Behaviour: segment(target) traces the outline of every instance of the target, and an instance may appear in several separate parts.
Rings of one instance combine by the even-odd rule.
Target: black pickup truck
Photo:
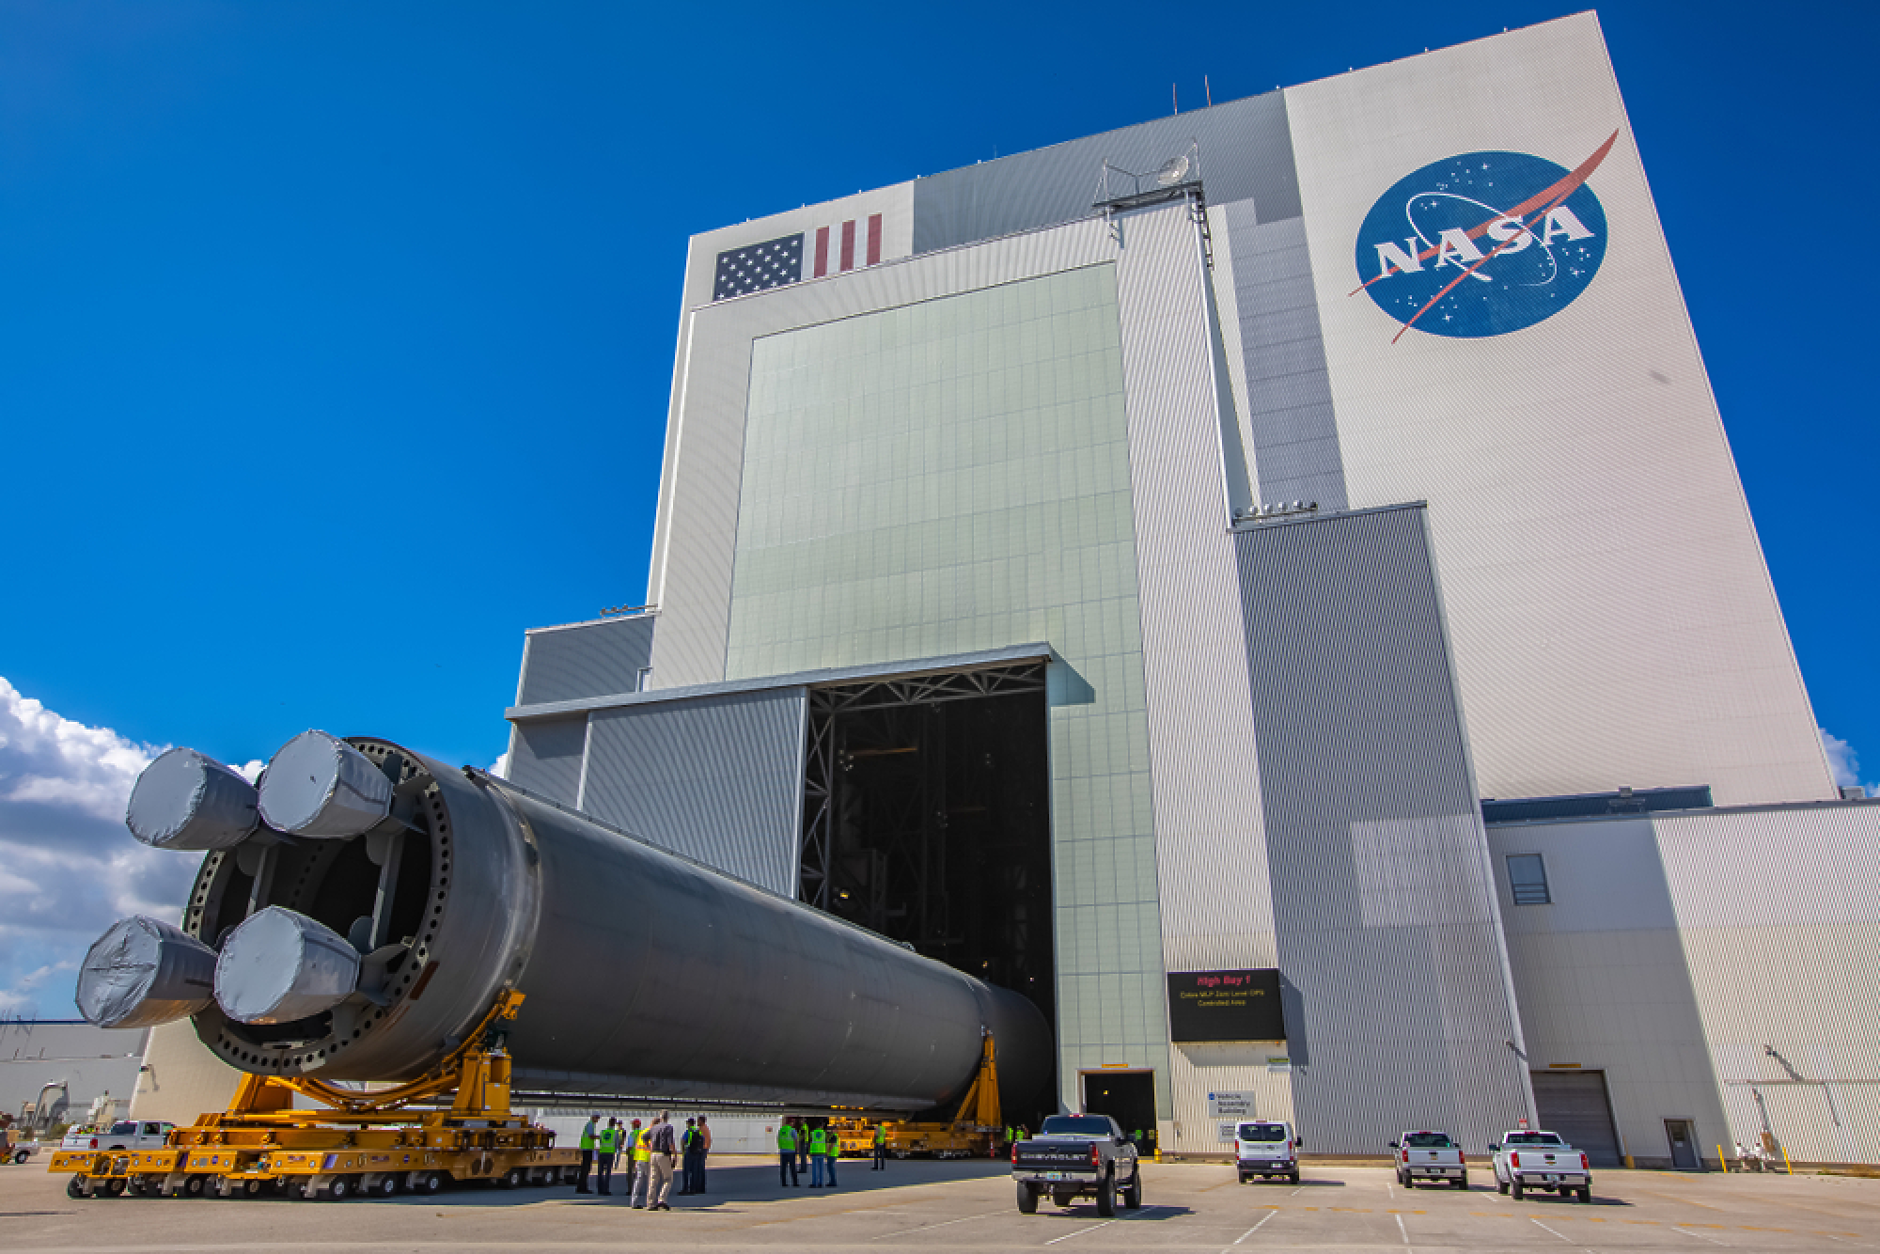
[[[1040,1196],[1048,1196],[1060,1207],[1079,1197],[1094,1196],[1100,1217],[1113,1217],[1119,1192],[1127,1209],[1141,1207],[1142,1188],[1137,1151],[1110,1115],[1051,1115],[1044,1120],[1038,1136],[1013,1144],[1012,1163],[1019,1211],[1026,1214],[1036,1213]]]

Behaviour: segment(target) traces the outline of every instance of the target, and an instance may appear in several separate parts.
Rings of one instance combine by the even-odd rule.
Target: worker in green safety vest
[[[617,1119],[610,1118],[608,1126],[600,1132],[596,1140],[597,1192],[602,1195],[611,1195],[611,1177],[621,1134]]]
[[[885,1122],[878,1122],[874,1130],[873,1145],[874,1160],[871,1170],[885,1170],[885,1163],[887,1151],[887,1126]]]
[[[777,1144],[780,1160],[780,1186],[800,1186],[796,1164],[797,1132],[791,1119],[786,1118],[780,1122],[777,1133]]]
[[[831,1124],[826,1129],[824,1148],[826,1164],[827,1187],[837,1188],[836,1169],[841,1150],[841,1142],[838,1130]]]
[[[809,1129],[809,1150],[811,1161],[811,1188],[823,1187],[825,1148],[827,1129],[820,1125]]]

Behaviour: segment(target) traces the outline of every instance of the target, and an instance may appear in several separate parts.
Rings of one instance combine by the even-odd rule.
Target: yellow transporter
[[[979,1070],[952,1122],[898,1122],[889,1124],[888,1151],[899,1159],[921,1154],[941,1158],[990,1157],[1003,1134],[993,1039],[989,1033],[984,1039]],[[858,1120],[838,1120],[831,1123],[839,1127],[843,1154],[873,1155],[873,1126]]]
[[[509,991],[461,1047],[423,1078],[377,1092],[358,1093],[315,1080],[246,1075],[227,1111],[202,1115],[194,1125],[173,1129],[162,1148],[121,1151],[64,1150],[53,1154],[48,1171],[73,1175],[67,1190],[72,1197],[110,1195],[254,1197],[273,1190],[297,1198],[344,1199],[358,1192],[387,1197],[404,1190],[431,1194],[448,1180],[492,1182],[509,1187],[575,1182],[578,1151],[553,1146],[554,1133],[509,1112],[509,1062],[497,1023],[514,1019],[523,995]],[[452,1107],[411,1113],[400,1108],[454,1090]],[[326,1104],[327,1110],[294,1110],[291,1105],[296,1092]]]

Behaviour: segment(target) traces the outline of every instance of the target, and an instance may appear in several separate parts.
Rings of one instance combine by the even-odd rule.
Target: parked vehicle
[[[1304,1146],[1289,1122],[1253,1121],[1239,1124],[1236,1129],[1235,1151],[1238,1180],[1244,1184],[1257,1175],[1266,1179],[1282,1177],[1297,1185],[1301,1180],[1296,1151]]]
[[[41,1148],[37,1141],[28,1139],[24,1130],[16,1126],[9,1126],[0,1130],[0,1163],[13,1164],[23,1164],[36,1152]]]
[[[1590,1164],[1586,1154],[1573,1148],[1558,1134],[1542,1130],[1519,1129],[1505,1133],[1501,1142],[1490,1146],[1494,1153],[1493,1164],[1498,1190],[1518,1200],[1528,1191],[1555,1192],[1562,1197],[1575,1193],[1581,1203],[1591,1203],[1591,1181]]]
[[[105,1129],[78,1126],[68,1130],[60,1145],[60,1150],[129,1150],[164,1148],[169,1133],[175,1126],[169,1122],[124,1120],[115,1122]]]
[[[1396,1171],[1398,1183],[1408,1189],[1414,1187],[1418,1181],[1447,1181],[1453,1188],[1467,1189],[1466,1154],[1446,1133],[1428,1131],[1404,1132],[1399,1139],[1389,1142],[1397,1157]]]
[[[1038,1135],[1013,1144],[1012,1161],[1019,1211],[1034,1215],[1041,1196],[1048,1196],[1060,1207],[1079,1197],[1094,1196],[1100,1217],[1113,1217],[1119,1192],[1127,1210],[1140,1208],[1143,1190],[1138,1153],[1114,1119],[1107,1115],[1051,1115],[1044,1120]]]

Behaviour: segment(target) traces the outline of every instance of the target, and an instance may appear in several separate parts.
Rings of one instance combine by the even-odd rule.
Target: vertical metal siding
[[[1206,276],[1189,208],[1178,204],[1119,216],[1118,286],[1123,346],[1149,740],[1163,969],[1273,966],[1274,941],[1259,809],[1259,787],[1233,544],[1227,531],[1222,479],[1222,417],[1211,367],[1215,346],[1208,315]],[[1259,1077],[1184,1057],[1180,1067],[1156,1060],[1159,1084],[1168,1084],[1162,1111],[1164,1144],[1175,1149],[1217,1151],[1203,1089],[1251,1087]],[[1166,985],[1159,973],[1148,991],[1158,1023],[1166,1024]]]
[[[516,704],[525,705],[607,696],[637,691],[639,671],[650,664],[656,617],[649,614],[529,632]]]
[[[538,720],[513,725],[512,748],[507,777],[520,786],[569,806],[578,806],[580,798],[580,783],[587,730],[586,715],[572,717]]]
[[[691,313],[678,416],[682,429],[673,463],[671,501],[665,532],[659,631],[654,640],[654,684],[663,689],[725,680],[726,653],[752,339],[801,327],[1108,261],[1113,253],[1102,221],[1089,219],[1053,230],[1033,232],[971,248],[895,262],[698,308]]]
[[[1658,816],[1654,823],[1703,1028],[1731,1116],[1725,1140],[1751,1140],[1762,1131],[1761,1113],[1746,1081],[1775,1081],[1754,1087],[1777,1138],[1799,1162],[1880,1164],[1880,804],[1831,804],[1787,809],[1751,809]]]
[[[914,184],[914,252],[920,254],[1071,221],[1089,215],[1104,160],[1138,173],[1150,173],[1194,143],[1199,145],[1201,175],[1210,200],[1259,200],[1264,221],[1298,216],[1301,211],[1284,97],[1276,92],[1148,122],[916,180]]]
[[[585,811],[662,846],[784,895],[796,896],[806,689],[790,688],[621,707],[593,714],[584,795]]]
[[[1441,1126],[1475,1151],[1532,1109],[1511,987],[1421,508],[1402,508],[1246,529],[1236,533],[1279,964],[1285,984],[1297,1120],[1310,1146],[1323,1152],[1372,1153],[1406,1126]]]
[[[1346,508],[1347,496],[1329,375],[1302,218],[1274,222],[1261,219],[1254,201],[1227,204],[1222,215],[1231,241],[1238,339],[1243,355],[1249,413],[1247,425],[1252,434],[1261,502],[1316,501],[1326,510]]]

